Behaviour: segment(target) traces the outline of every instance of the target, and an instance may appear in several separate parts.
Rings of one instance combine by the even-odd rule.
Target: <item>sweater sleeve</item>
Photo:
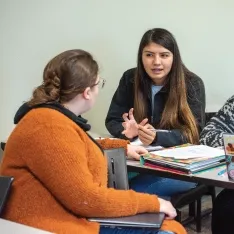
[[[118,87],[114,94],[107,114],[105,122],[106,127],[112,136],[119,138],[128,139],[121,133],[124,129],[122,125],[123,120],[122,115],[129,112],[130,108],[133,108],[133,81],[131,82],[133,78],[134,74],[134,69],[132,69],[125,72],[120,80]]]
[[[234,124],[233,126],[234,120],[234,96],[232,96],[232,97],[228,99],[224,105],[218,112],[215,116],[211,118],[211,119],[203,130],[200,137],[200,143],[206,145],[208,145],[214,147],[223,146],[223,134],[226,133],[234,133]]]
[[[130,142],[131,141],[120,139],[112,139],[106,138],[104,139],[96,140],[100,146],[101,146],[103,150],[109,149],[120,148],[124,148],[126,156],[127,154],[127,146]]]
[[[119,139],[115,138],[117,139],[104,138],[106,139],[100,139],[100,140],[98,139],[96,140],[99,144],[104,150],[106,149],[121,148],[125,148],[123,149],[127,150],[127,144],[131,143],[127,140]]]
[[[30,171],[35,175],[48,190],[64,207],[77,215],[85,217],[108,217],[133,215],[137,213],[150,212],[155,212],[159,211],[159,203],[157,196],[140,193],[130,190],[116,190],[99,184],[94,181],[93,176],[89,169],[88,164],[87,145],[82,137],[71,127],[65,126],[61,124],[38,127],[26,139],[26,145],[31,146],[36,145],[36,147],[27,147],[27,151],[26,155],[31,155],[30,157],[24,158]]]
[[[202,79],[194,74],[193,74],[187,82],[187,98],[189,106],[196,120],[199,133],[201,132],[205,125],[205,112],[206,104],[205,91],[205,87],[203,82]]]
[[[179,234],[187,234],[187,232],[181,224],[174,220],[164,220],[163,224],[162,225],[160,230],[174,232],[172,233]]]
[[[178,145],[180,145],[187,142],[187,138],[186,140],[185,137],[184,138],[182,132],[178,129],[174,129],[172,130],[158,131],[154,140],[152,144],[153,145],[159,145],[165,147],[170,147]]]

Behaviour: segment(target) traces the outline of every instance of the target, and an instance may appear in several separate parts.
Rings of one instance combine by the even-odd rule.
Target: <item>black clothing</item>
[[[119,85],[112,99],[107,116],[105,121],[106,127],[112,136],[120,138],[126,138],[122,134],[123,128],[122,124],[123,120],[122,115],[129,112],[130,108],[133,108],[134,104],[134,80],[136,68],[132,68],[134,69],[127,70],[123,75],[119,83]],[[193,114],[196,120],[199,131],[204,127],[205,121],[205,90],[203,82],[199,77],[192,73],[186,76],[187,96],[188,103]],[[160,123],[161,117],[168,95],[169,87],[165,86],[154,96],[154,112],[152,115],[152,105],[151,90],[149,90],[148,99],[148,116],[144,116],[149,119],[149,123],[156,127]],[[182,144],[188,142],[182,134],[180,129],[166,129],[169,131],[158,132],[155,140],[153,143],[156,145],[160,145],[166,147],[168,147]]]

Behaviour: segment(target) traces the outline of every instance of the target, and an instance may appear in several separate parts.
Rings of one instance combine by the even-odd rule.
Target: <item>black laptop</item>
[[[142,214],[138,214],[133,216],[129,216],[116,218],[89,218],[89,222],[90,221],[98,222],[101,226],[109,226],[124,227],[143,228],[149,228],[160,229],[160,228],[165,217],[165,214],[163,213],[144,213]]]
[[[0,176],[0,217],[2,213],[8,196],[9,194],[10,189],[13,181],[13,177],[4,176]]]

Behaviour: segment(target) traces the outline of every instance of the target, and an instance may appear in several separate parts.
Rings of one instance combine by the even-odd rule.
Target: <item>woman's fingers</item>
[[[138,146],[137,151],[137,153],[141,155],[144,154],[148,153],[148,152],[144,147],[140,146]]]
[[[135,120],[133,113],[133,109],[134,110],[132,107],[129,111],[128,117],[129,115],[129,120]]]
[[[144,143],[142,144],[149,145],[152,143],[156,136],[156,132],[146,128],[144,126],[138,125],[138,131],[139,139]]]
[[[128,115],[128,113],[124,113],[122,116],[123,120],[126,122],[130,121],[129,120]]]
[[[149,153],[148,152],[144,147],[140,146],[135,146],[128,144],[127,147],[127,154],[128,156],[133,158],[137,160],[140,160],[140,156],[143,154]]]
[[[140,135],[143,137],[147,139],[153,137],[155,137],[156,133],[154,130],[145,128],[144,126],[138,125],[138,130]]]
[[[145,126],[148,121],[148,119],[146,118],[142,120],[139,124],[139,125],[144,126]]]
[[[146,129],[151,130],[155,130],[154,127],[150,124],[148,123],[143,126],[145,130]]]
[[[139,134],[139,138],[141,142],[145,145],[149,145],[151,143],[150,140],[145,138],[140,135]]]

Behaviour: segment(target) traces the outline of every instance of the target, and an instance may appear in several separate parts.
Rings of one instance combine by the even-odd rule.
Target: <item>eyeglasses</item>
[[[90,87],[92,87],[98,85],[99,88],[104,88],[106,81],[105,79],[100,78],[98,82],[95,84]]]

